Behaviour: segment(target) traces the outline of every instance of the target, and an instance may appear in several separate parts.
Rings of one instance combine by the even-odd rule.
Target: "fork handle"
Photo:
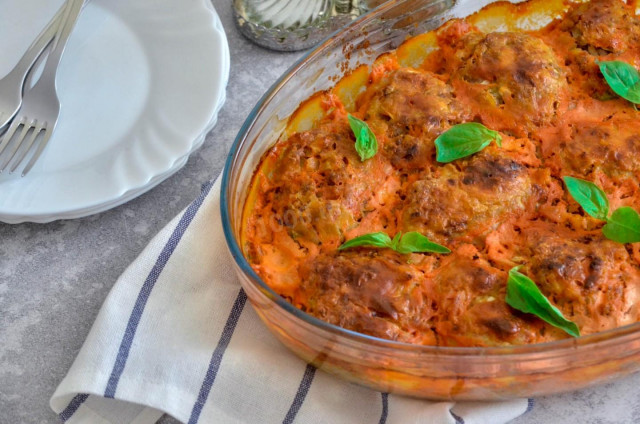
[[[19,86],[21,90],[30,70],[46,48],[51,42],[58,31],[65,8],[64,4],[56,14],[33,42],[15,66],[3,79],[9,79],[14,78],[22,82]]]
[[[68,40],[74,28],[84,3],[84,0],[68,0],[65,5],[61,24],[58,29],[54,43],[47,58],[41,79],[52,78],[55,82],[55,77],[57,70]]]

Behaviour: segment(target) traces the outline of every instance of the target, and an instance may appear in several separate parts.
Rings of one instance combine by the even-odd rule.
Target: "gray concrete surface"
[[[80,348],[103,301],[118,276],[139,253],[154,234],[196,197],[202,183],[217,176],[230,146],[244,119],[262,94],[299,55],[269,52],[253,45],[240,36],[232,23],[231,0],[213,0],[226,30],[231,50],[231,71],[226,103],[219,116],[218,125],[208,136],[203,147],[192,155],[186,166],[175,175],[148,193],[116,209],[83,219],[56,222],[44,225],[30,224],[14,225],[0,224],[0,423],[57,423],[59,418],[49,409],[48,400],[68,369]],[[532,411],[514,422],[518,424],[549,423],[640,423],[640,374],[604,387],[556,396],[537,399]],[[165,424],[178,422],[168,416],[160,421]]]

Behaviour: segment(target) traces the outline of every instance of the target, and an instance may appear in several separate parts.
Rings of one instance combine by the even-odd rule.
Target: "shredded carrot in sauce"
[[[505,301],[508,270],[517,265],[537,284],[543,294],[587,335],[640,320],[640,244],[620,244],[602,236],[604,222],[588,216],[566,191],[561,178],[569,175],[594,182],[606,192],[612,209],[627,205],[640,211],[640,111],[610,90],[595,61],[621,60],[640,69],[640,24],[634,5],[617,0],[596,0],[583,4],[571,4],[565,16],[536,31],[484,33],[465,20],[452,20],[436,31],[438,47],[418,68],[401,67],[391,52],[373,66],[366,91],[358,97],[353,115],[365,121],[378,139],[378,154],[363,163],[354,148],[355,138],[347,119],[348,112],[338,97],[327,93],[321,102],[326,115],[312,130],[294,133],[268,150],[255,174],[243,232],[243,249],[250,263],[267,284],[300,309],[330,323],[378,337],[410,343],[449,346],[485,346],[539,343],[569,336],[532,315],[513,310]],[[466,122],[479,122],[502,135],[502,148],[493,143],[474,155],[445,164],[436,162],[435,138],[454,125]],[[399,232],[417,231],[453,251],[447,255],[416,253],[404,255],[391,250],[365,247],[337,251],[346,240],[369,233],[384,232],[392,236]]]

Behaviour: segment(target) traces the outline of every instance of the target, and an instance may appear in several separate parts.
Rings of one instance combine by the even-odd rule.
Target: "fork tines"
[[[31,154],[31,159],[22,172],[23,177],[29,171],[47,140],[46,134],[41,133],[46,130],[46,122],[42,123],[35,120],[28,122],[24,119],[19,122],[16,118],[7,131],[0,140],[0,172],[4,172],[7,168],[11,174],[16,170],[29,154]]]

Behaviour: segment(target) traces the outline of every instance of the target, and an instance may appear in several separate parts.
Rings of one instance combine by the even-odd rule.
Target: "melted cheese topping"
[[[536,317],[513,310],[505,302],[507,271],[519,263],[546,296],[587,334],[639,321],[640,247],[607,241],[601,233],[602,222],[587,216],[564,189],[560,177],[568,175],[593,181],[607,191],[612,209],[628,205],[640,211],[640,116],[630,103],[612,93],[599,72],[596,60],[622,60],[640,68],[640,22],[634,13],[635,4],[628,5],[619,0],[596,0],[569,8],[565,16],[536,31],[482,33],[470,20],[454,20],[422,38],[437,42],[437,48],[416,68],[401,67],[395,54],[387,54],[373,65],[365,91],[346,105],[335,95],[327,92],[312,100],[327,113],[311,130],[288,134],[266,153],[254,177],[243,229],[243,249],[254,270],[275,290],[299,308],[328,322],[373,336],[411,343],[450,346],[482,346],[535,343],[569,337]],[[476,121],[502,133],[503,148],[493,145],[472,156],[446,165],[435,162],[434,138],[455,124]],[[338,251],[340,244],[356,236],[376,232],[418,231],[454,251],[449,255],[421,254],[401,255],[388,249],[360,248]],[[347,123],[347,108],[367,122],[379,141],[378,155],[362,163],[354,148],[354,137]],[[526,10],[522,3],[512,10]]]

